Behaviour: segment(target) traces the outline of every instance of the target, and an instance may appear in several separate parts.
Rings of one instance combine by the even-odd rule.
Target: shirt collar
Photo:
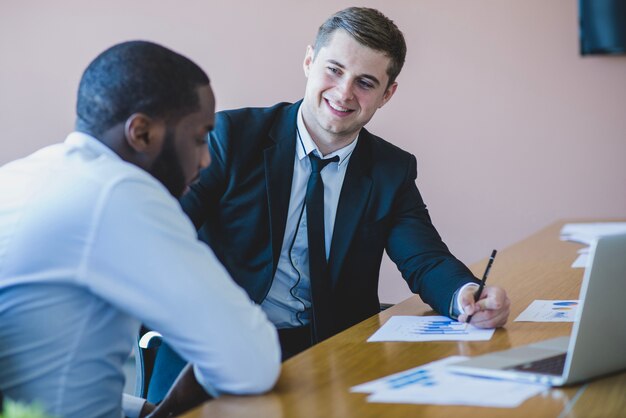
[[[114,151],[99,140],[88,134],[83,132],[73,131],[65,138],[65,143],[70,146],[87,150],[92,152],[97,155],[101,155],[103,154],[118,159],[122,158]]]
[[[301,160],[314,151],[321,158],[322,154],[317,147],[311,137],[304,123],[302,113],[302,104],[298,110],[297,119],[297,123],[296,150],[298,159]],[[344,147],[324,156],[324,159],[331,158],[335,156],[339,157],[338,167],[339,167],[348,161],[358,142],[358,134],[353,141]]]

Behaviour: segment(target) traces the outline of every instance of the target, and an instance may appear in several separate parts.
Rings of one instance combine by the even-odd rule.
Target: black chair
[[[164,342],[161,335],[142,326],[137,341],[135,362],[136,364],[136,374],[135,395],[146,399],[152,403],[158,403],[163,399],[186,364],[184,360]]]
[[[382,303],[380,303],[380,310],[381,312],[393,306],[394,306],[394,304]]]

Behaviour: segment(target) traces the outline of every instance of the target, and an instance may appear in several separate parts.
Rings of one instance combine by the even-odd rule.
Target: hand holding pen
[[[497,250],[494,249],[492,252],[483,275],[481,281],[477,290],[474,294],[474,301],[475,303],[479,301],[484,289],[486,282],[487,278],[497,253]],[[473,316],[473,314],[467,317],[466,323],[469,324]],[[508,312],[507,315],[508,317]]]

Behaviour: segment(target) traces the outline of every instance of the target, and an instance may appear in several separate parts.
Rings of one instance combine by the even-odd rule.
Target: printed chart
[[[368,340],[368,342],[393,341],[471,341],[488,340],[493,336],[494,329],[482,329],[456,321],[443,316],[393,316],[375,333]]]
[[[507,408],[517,407],[527,399],[545,390],[547,386],[541,385],[475,377],[455,374],[447,370],[447,366],[466,359],[462,356],[453,356],[356,386],[351,388],[351,392],[369,394],[367,402],[455,405],[468,405]]]
[[[574,322],[579,302],[578,300],[535,300],[514,320],[517,322]]]

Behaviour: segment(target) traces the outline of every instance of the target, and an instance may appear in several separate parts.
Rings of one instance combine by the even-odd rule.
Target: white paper
[[[577,223],[565,224],[560,231],[561,240],[572,241],[589,245],[596,239],[601,236],[622,233],[626,233],[626,222],[598,222],[594,223]]]
[[[579,303],[579,300],[534,300],[515,320],[515,322],[574,322]]]
[[[352,387],[350,392],[363,393],[372,393],[389,389],[396,389],[404,386],[419,377],[419,375],[430,370],[438,370],[447,365],[463,361],[469,358],[465,356],[452,356],[397,373],[372,381]]]
[[[547,385],[522,383],[503,380],[483,378],[457,374],[447,371],[446,366],[467,359],[463,356],[453,356],[377,380],[353,387],[351,392],[368,393],[372,394],[367,398],[369,402],[456,405],[487,406],[508,408],[517,407],[527,399],[546,390]]]
[[[366,341],[371,342],[394,341],[422,342],[427,341],[482,341],[491,339],[495,329],[482,329],[469,324],[462,323],[443,316],[393,316],[378,330]]]
[[[588,253],[583,253],[578,255],[578,256],[572,264],[571,267],[574,268],[585,268],[587,267],[587,263],[589,258]]]

